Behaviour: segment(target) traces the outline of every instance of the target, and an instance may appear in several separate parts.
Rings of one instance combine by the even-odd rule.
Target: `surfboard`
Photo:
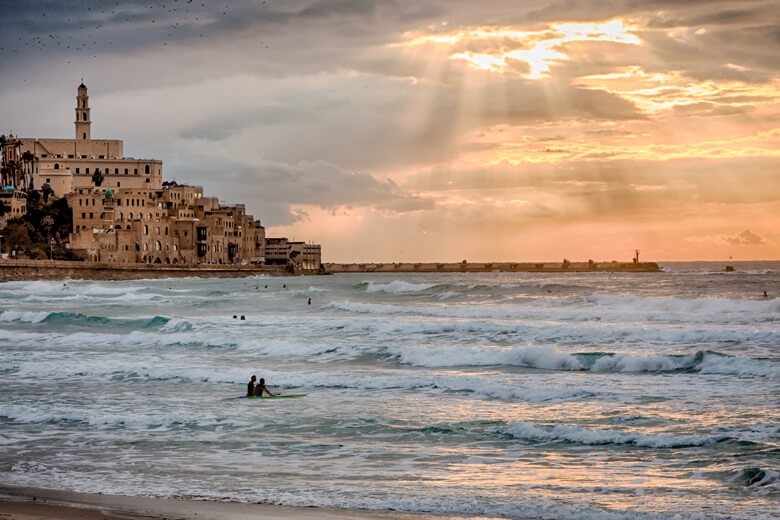
[[[298,398],[306,396],[308,394],[282,394],[281,395],[267,396],[269,395],[258,396],[254,396],[248,398],[255,399],[264,399],[287,398]]]

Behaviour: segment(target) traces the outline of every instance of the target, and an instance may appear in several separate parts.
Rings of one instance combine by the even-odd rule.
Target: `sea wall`
[[[243,277],[259,275],[280,275],[289,274],[283,266],[179,266],[148,264],[113,264],[89,262],[35,260],[0,260],[0,281],[35,280],[87,279],[96,280],[127,280],[184,277]]]
[[[373,272],[406,273],[420,272],[425,273],[462,272],[656,272],[660,271],[659,264],[652,262],[586,262],[552,263],[539,262],[535,263],[522,263],[504,262],[484,263],[463,262],[459,263],[329,263],[324,265],[326,271],[332,273],[364,273]]]

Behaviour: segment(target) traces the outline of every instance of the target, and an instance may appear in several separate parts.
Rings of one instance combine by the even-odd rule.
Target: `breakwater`
[[[660,266],[654,262],[589,262],[491,262],[479,263],[471,262],[449,263],[333,263],[323,264],[327,273],[365,273],[369,272],[406,273],[422,272],[427,273],[464,272],[591,272],[660,272]]]
[[[0,281],[84,279],[95,280],[127,280],[169,278],[202,277],[206,278],[217,277],[234,278],[261,275],[278,275],[291,274],[286,271],[285,266],[255,266],[217,265],[177,266],[136,263],[130,264],[116,264],[93,262],[34,260],[0,260]]]

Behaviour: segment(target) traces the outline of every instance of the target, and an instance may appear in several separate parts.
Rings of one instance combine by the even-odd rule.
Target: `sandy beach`
[[[121,519],[202,520],[246,520],[260,518],[268,520],[343,520],[367,519],[380,520],[416,520],[458,518],[462,517],[431,515],[419,515],[320,508],[310,508],[181,499],[167,499],[79,493],[38,488],[7,486],[0,486],[0,520],[117,520]]]

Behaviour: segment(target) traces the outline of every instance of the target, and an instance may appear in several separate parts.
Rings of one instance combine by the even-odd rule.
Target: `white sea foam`
[[[369,281],[366,287],[366,292],[371,293],[391,293],[395,294],[419,292],[428,290],[436,286],[436,284],[418,283],[413,283],[400,280],[396,280],[394,281],[385,283]]]
[[[637,432],[606,430],[596,430],[558,424],[545,426],[519,421],[512,421],[503,431],[518,439],[542,442],[552,442],[559,441],[590,445],[621,444],[652,448],[672,448],[701,446],[715,443],[727,439],[726,435],[697,435],[683,436],[663,434],[645,434]]]
[[[0,315],[0,322],[12,322],[35,323],[39,323],[45,320],[51,313],[44,311],[37,312],[33,311],[26,311],[4,310]]]

